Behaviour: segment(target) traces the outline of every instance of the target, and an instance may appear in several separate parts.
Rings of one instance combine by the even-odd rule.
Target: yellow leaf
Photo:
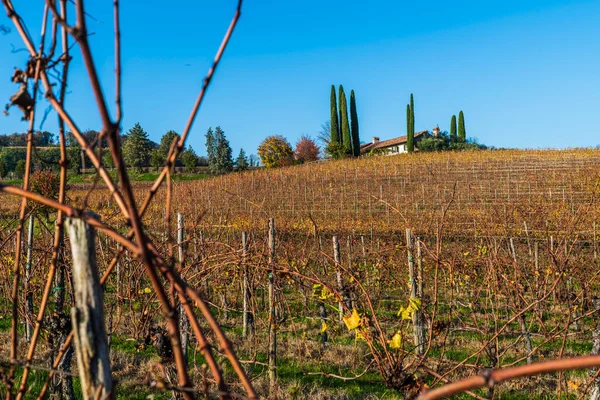
[[[400,332],[398,331],[392,338],[388,343],[391,349],[400,349],[402,346],[402,337]]]
[[[569,383],[568,384],[572,389],[577,390],[579,389],[580,385],[580,383],[571,380],[567,382]]]
[[[351,315],[347,317],[344,317],[343,320],[348,329],[349,330],[353,330],[359,327],[360,325],[360,317],[357,310],[353,308],[353,311]]]
[[[149,294],[153,291],[148,287],[147,287],[143,289],[141,289],[137,292],[140,294]]]
[[[322,322],[321,333],[322,333],[326,332],[328,327],[326,323],[324,322]]]
[[[327,287],[323,287],[320,294],[319,299],[324,300],[325,300],[333,296],[333,295]]]
[[[313,287],[313,296],[317,297],[320,296],[322,289],[323,286],[320,284],[314,284]]]
[[[420,298],[411,297],[409,300],[410,307],[415,311],[417,311],[421,309],[421,305],[422,303]]]
[[[356,330],[355,341],[361,340],[365,341],[365,338],[363,334],[360,330]]]

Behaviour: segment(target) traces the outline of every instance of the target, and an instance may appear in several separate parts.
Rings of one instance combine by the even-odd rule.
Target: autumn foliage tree
[[[274,135],[266,138],[258,147],[258,153],[263,164],[268,168],[285,166],[293,164],[294,160],[294,153],[290,144],[287,139],[280,135]]]
[[[316,144],[314,140],[307,136],[302,136],[296,144],[295,152],[295,156],[297,160],[303,163],[315,161],[319,159],[320,148]]]

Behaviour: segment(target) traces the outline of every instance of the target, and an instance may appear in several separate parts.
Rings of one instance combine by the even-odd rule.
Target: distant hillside
[[[434,234],[440,222],[444,222],[444,230],[459,235],[475,236],[483,232],[496,232],[505,236],[528,230],[529,235],[575,229],[590,233],[599,208],[593,200],[600,177],[600,150],[558,150],[525,151],[517,150],[436,153],[374,157],[317,163],[300,166],[227,175],[197,182],[179,183],[175,186],[174,209],[183,211],[193,209],[196,216],[205,211],[199,222],[204,226],[228,226],[238,229],[264,229],[268,217],[275,217],[279,231],[312,232],[316,229],[330,232],[353,231],[358,234],[399,233],[407,226],[415,227],[424,234]]]

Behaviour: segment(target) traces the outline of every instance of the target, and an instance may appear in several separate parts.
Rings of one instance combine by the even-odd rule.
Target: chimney
[[[437,126],[432,130],[433,132],[433,136],[437,138],[438,136],[439,138],[440,134],[441,130],[440,130],[439,126]]]
[[[372,144],[375,144],[379,142],[379,137],[373,137],[372,140]]]

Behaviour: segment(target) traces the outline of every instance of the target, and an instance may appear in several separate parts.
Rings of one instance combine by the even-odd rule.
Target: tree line
[[[429,152],[434,151],[457,150],[472,150],[487,149],[485,145],[478,143],[474,138],[467,139],[464,115],[462,109],[458,116],[458,127],[456,115],[451,116],[450,129],[450,134],[446,131],[441,131],[438,136],[431,136],[423,138],[419,140],[418,147],[419,151]],[[415,128],[414,97],[411,92],[409,102],[406,107],[406,127],[407,135],[406,150],[410,153],[414,152],[415,148]]]
[[[332,157],[337,159],[349,156],[359,157],[360,153],[360,140],[358,119],[358,115],[356,107],[356,100],[354,90],[351,90],[350,97],[350,119],[348,115],[347,99],[342,85],[339,85],[337,99],[335,85],[332,85],[330,96],[330,134],[329,141],[324,151]]]
[[[179,140],[180,135],[171,129],[162,136],[159,143],[150,140],[148,134],[138,122],[130,130],[120,136],[122,155],[127,166],[135,170],[140,170],[144,168],[159,168],[164,166],[169,152],[174,142]],[[211,127],[207,134],[207,157],[198,156],[191,146],[186,147],[177,161],[176,166],[192,171],[199,166],[207,166],[212,173],[222,173],[237,169],[245,169],[249,167],[258,165],[258,158],[253,155],[247,156],[243,149],[235,160],[231,160],[231,149],[221,128],[217,127],[214,134],[217,139],[217,151],[213,152],[209,145],[208,137],[213,135]],[[25,162],[28,133],[13,133],[0,136],[0,178],[6,178],[11,172],[18,177],[23,176],[25,169]],[[32,134],[34,148],[32,160],[33,170],[53,169],[58,171],[60,158],[60,151],[57,138],[53,133],[46,131],[39,131]],[[78,174],[87,167],[91,166],[91,162],[82,150],[74,136],[69,131],[65,138],[68,168],[71,174]],[[104,140],[98,144],[99,132],[94,130],[86,130],[82,134],[88,143],[95,143],[106,149],[107,145]],[[109,168],[115,167],[111,156],[106,150],[102,156],[102,163]],[[229,161],[223,161],[226,157]]]

